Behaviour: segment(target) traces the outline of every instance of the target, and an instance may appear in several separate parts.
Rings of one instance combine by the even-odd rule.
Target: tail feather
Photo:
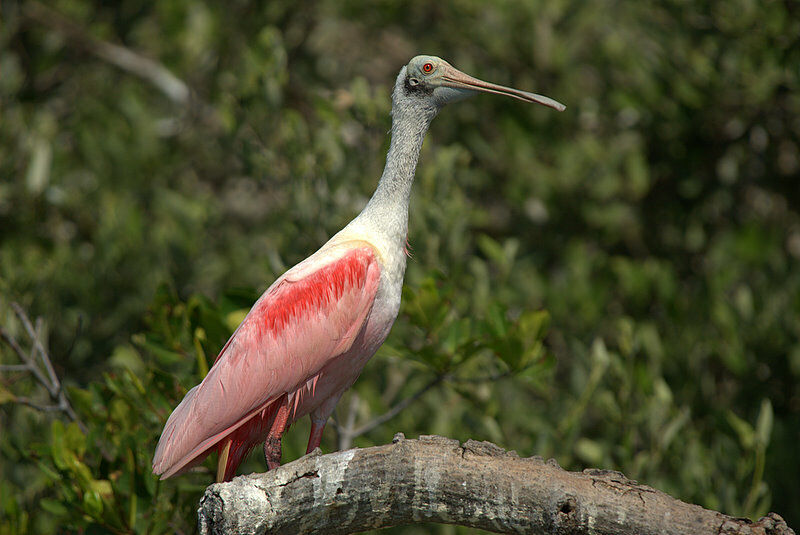
[[[227,457],[223,467],[221,462],[218,468],[217,481],[230,481],[234,476],[239,465],[256,445],[263,442],[271,427],[276,414],[279,403],[273,402],[251,418],[243,425],[218,442],[217,447],[221,460],[224,453]]]
[[[271,426],[278,404],[271,400],[221,433],[207,439],[188,451],[182,436],[188,427],[198,422],[191,422],[193,401],[198,386],[190,390],[169,418],[155,451],[152,467],[154,473],[164,479],[183,473],[202,462],[213,451],[222,452],[227,442],[231,442],[224,468],[223,481],[230,481],[239,465],[255,445],[263,441]]]
[[[192,405],[192,401],[200,384],[190,389],[178,406],[169,417],[158,443],[154,454],[152,466],[153,472],[157,475],[162,475],[162,479],[178,473],[183,468],[188,469],[188,465],[194,465],[200,462],[208,455],[209,451],[202,452],[198,455],[186,461],[176,468],[174,467],[177,447],[180,437],[175,437],[178,430],[186,420]],[[168,471],[173,473],[165,475]]]

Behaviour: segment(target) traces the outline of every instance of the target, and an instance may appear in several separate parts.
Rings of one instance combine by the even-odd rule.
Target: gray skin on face
[[[448,87],[442,86],[444,70],[452,67],[448,62],[435,56],[420,55],[411,59],[406,67],[406,88],[410,96],[414,96],[429,99],[439,108],[451,102],[455,102],[476,94],[478,92],[466,89]]]

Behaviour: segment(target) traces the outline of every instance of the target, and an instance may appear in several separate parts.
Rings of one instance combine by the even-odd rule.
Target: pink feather
[[[239,443],[233,446],[247,451],[267,435],[273,402],[285,394],[291,395],[309,385],[308,393],[295,401],[293,420],[310,412],[326,400],[316,399],[318,375],[328,363],[347,352],[363,328],[377,292],[381,269],[374,250],[361,242],[357,247],[340,248],[319,257],[313,256],[288,271],[261,296],[220,353],[214,365],[202,382],[189,391],[167,421],[153,459],[153,470],[163,478],[170,477],[202,461],[212,449],[242,426],[249,424],[247,432],[235,433]],[[299,412],[297,404],[302,401],[303,410]]]

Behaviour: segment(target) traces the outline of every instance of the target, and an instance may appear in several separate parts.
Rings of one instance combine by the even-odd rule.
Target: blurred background
[[[160,483],[149,473],[152,453],[165,419],[187,389],[196,384],[256,297],[283,271],[315,250],[360,211],[378,181],[388,145],[390,90],[399,69],[417,53],[437,54],[471,75],[550,96],[568,105],[564,113],[486,95],[448,107],[435,121],[423,148],[411,205],[409,262],[403,308],[389,339],[342,402],[322,441],[324,450],[387,443],[396,431],[490,441],[526,456],[554,457],[565,469],[611,468],[676,497],[736,516],[757,517],[774,510],[796,529],[800,524],[800,54],[800,21],[790,2],[741,0],[640,2],[516,1],[367,2],[60,0],[44,3],[11,0],[0,6],[0,324],[26,354],[35,347],[11,302],[29,313],[76,414],[31,408],[53,402],[7,343],[0,356],[0,533],[192,533],[197,501],[212,477],[213,459],[196,472]],[[304,421],[286,435],[284,461],[303,454],[308,426]],[[393,533],[462,533],[461,527],[396,528]],[[369,422],[415,395],[409,406],[381,426]],[[253,454],[240,472],[263,471],[261,453]]]

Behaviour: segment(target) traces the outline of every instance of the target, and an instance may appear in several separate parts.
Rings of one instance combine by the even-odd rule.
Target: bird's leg
[[[311,453],[315,449],[320,446],[321,441],[324,429],[326,424],[326,420],[323,420],[320,422],[312,418],[311,429],[308,443],[306,453],[307,454]]]
[[[281,438],[270,435],[267,438],[264,444],[264,453],[268,470],[273,470],[279,467],[281,462],[282,452]]]
[[[343,390],[327,398],[321,405],[311,412],[310,416],[311,422],[311,429],[306,454],[310,453],[320,445],[324,429],[329,417],[333,412],[343,392]]]
[[[265,440],[264,447],[264,455],[269,470],[274,470],[280,466],[282,454],[282,436],[287,427],[289,412],[287,401],[287,397],[285,395],[278,401],[279,405],[276,414],[269,432]]]

